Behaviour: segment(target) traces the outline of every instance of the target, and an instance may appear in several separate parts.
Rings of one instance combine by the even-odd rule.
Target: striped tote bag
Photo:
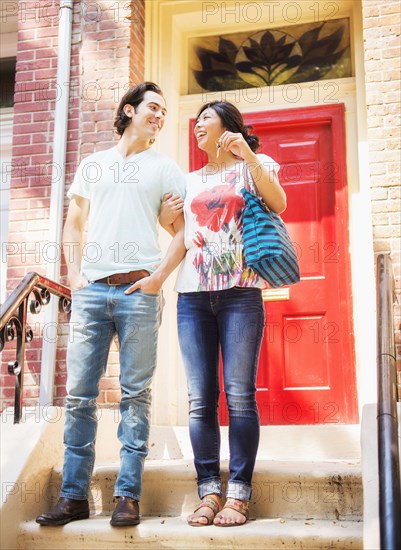
[[[267,208],[261,199],[243,187],[241,191],[245,204],[243,217],[243,235],[245,262],[251,268],[274,288],[297,283],[300,279],[299,267],[295,249],[284,224],[279,215]]]

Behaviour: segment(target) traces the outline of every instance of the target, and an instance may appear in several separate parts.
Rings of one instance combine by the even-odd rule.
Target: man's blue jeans
[[[106,369],[111,340],[117,333],[120,350],[120,373],[121,397],[120,410],[121,418],[118,430],[118,437],[122,445],[120,454],[121,466],[115,487],[114,495],[140,499],[144,460],[147,455],[150,417],[151,393],[150,387],[156,363],[157,339],[163,304],[162,294],[147,294],[139,290],[128,296],[123,293],[131,285],[111,286],[101,283],[91,283],[85,287],[73,292],[70,326],[70,339],[67,351],[67,395],[65,407],[65,420],[64,437],[65,449],[62,486],[60,496],[80,500],[86,499],[95,459],[95,445],[97,426],[97,416],[96,399],[99,393],[99,382]]]
[[[220,433],[218,420],[219,380],[219,352],[221,348],[223,364],[224,389],[226,394],[229,416],[229,446],[230,450],[229,479],[226,496],[247,501],[251,498],[252,478],[259,441],[259,417],[256,402],[256,375],[265,317],[262,297],[260,289],[236,287],[228,290],[181,293],[178,299],[178,334],[187,378],[190,407],[189,418],[190,437],[193,449],[198,481],[199,498],[211,493],[222,494],[220,475]]]

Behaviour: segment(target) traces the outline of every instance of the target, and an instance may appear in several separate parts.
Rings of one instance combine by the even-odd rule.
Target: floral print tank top
[[[235,286],[265,288],[266,282],[250,268],[246,266],[243,253],[242,224],[244,205],[241,189],[245,187],[254,193],[258,194],[244,162],[240,160],[235,164],[215,173],[211,172],[206,175],[200,171],[190,173],[186,175],[186,195],[184,205],[185,227],[185,243],[187,252],[179,272],[175,288],[177,292],[213,291],[229,289]],[[279,170],[279,165],[267,155],[257,154],[259,159],[267,169]]]

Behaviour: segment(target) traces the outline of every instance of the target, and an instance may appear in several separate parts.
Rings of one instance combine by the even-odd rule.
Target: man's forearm
[[[76,229],[66,226],[63,235],[63,250],[68,271],[68,278],[70,279],[75,276],[80,274],[81,268],[83,244],[82,233]]]

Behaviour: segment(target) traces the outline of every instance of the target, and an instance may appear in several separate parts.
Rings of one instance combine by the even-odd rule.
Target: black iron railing
[[[379,492],[380,538],[382,550],[399,550],[401,546],[401,502],[400,469],[398,440],[397,395],[396,363],[394,339],[393,309],[394,293],[394,282],[390,257],[381,253],[377,258],[377,347],[378,391],[378,438]]]
[[[14,423],[20,423],[22,411],[24,365],[25,359],[25,345],[33,339],[34,335],[32,330],[27,324],[27,315],[28,311],[33,314],[39,313],[42,307],[50,302],[51,294],[59,298],[59,312],[69,313],[71,302],[71,293],[69,288],[33,272],[29,272],[0,307],[0,352],[4,347],[6,343],[16,341],[16,360],[8,362],[8,373],[16,376],[15,387],[14,412]]]

